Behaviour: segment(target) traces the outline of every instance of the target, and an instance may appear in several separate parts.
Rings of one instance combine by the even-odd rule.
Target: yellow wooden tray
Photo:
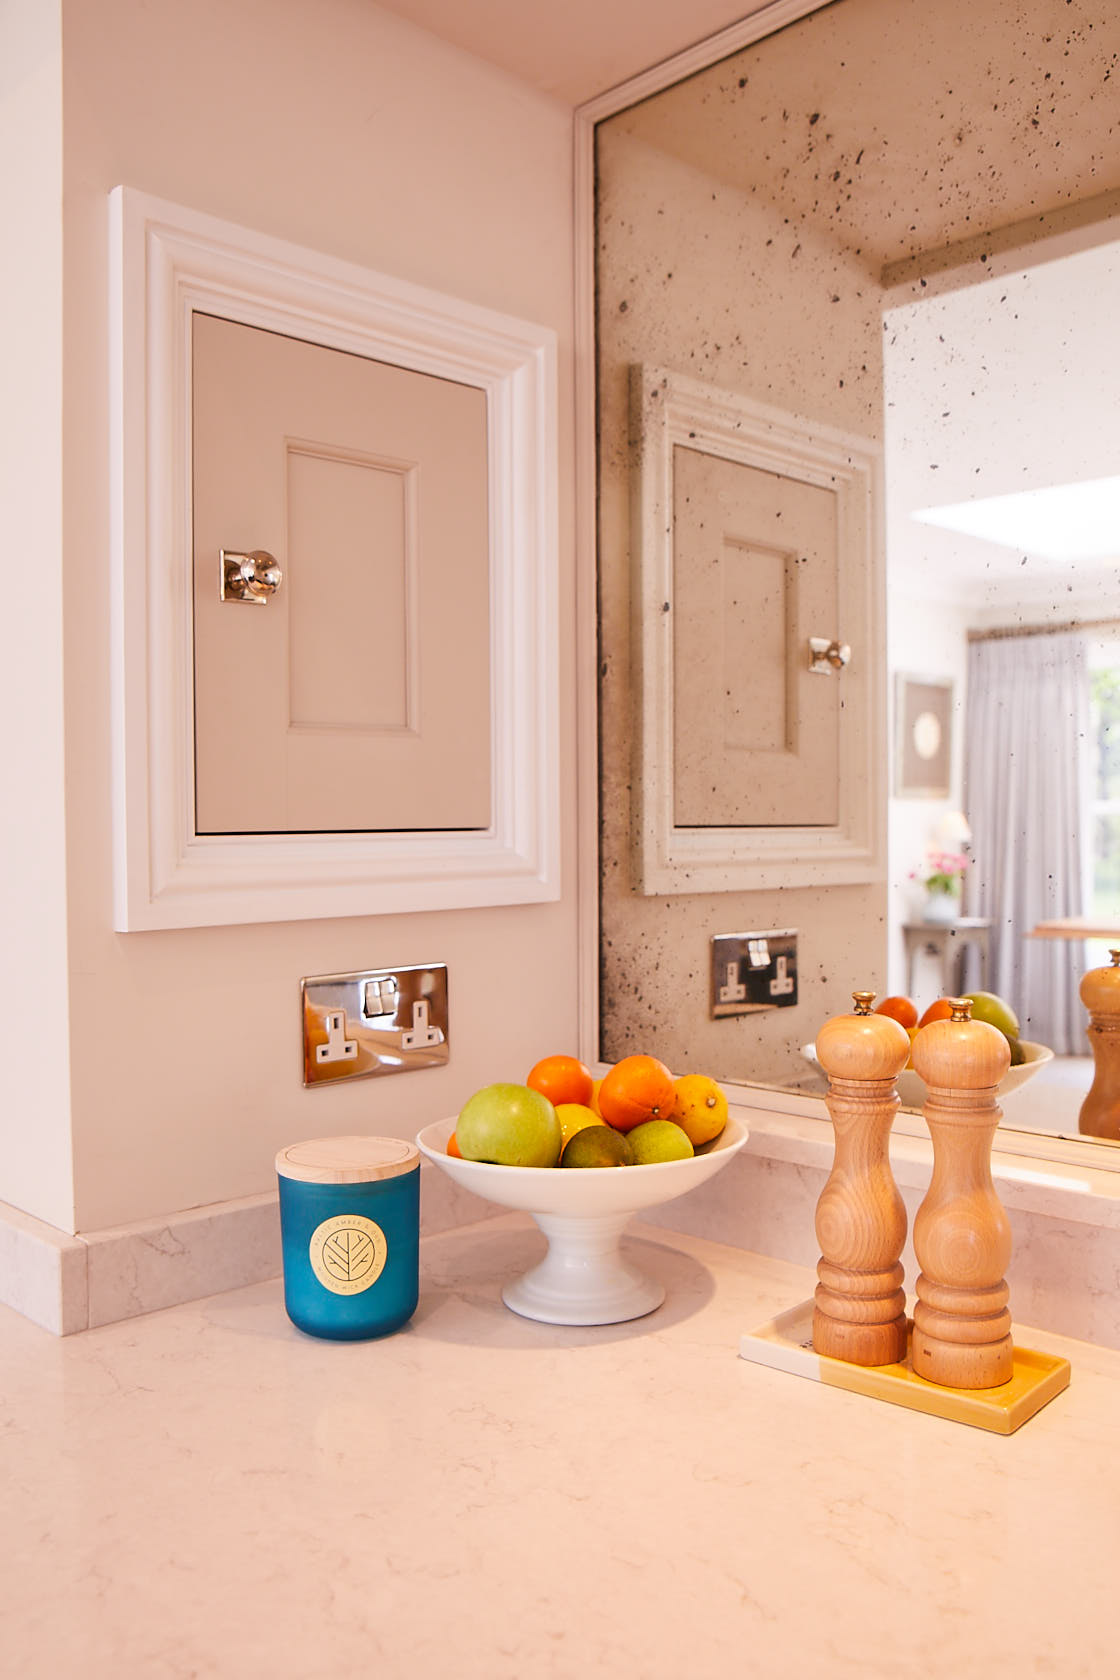
[[[995,1389],[965,1390],[938,1386],[913,1373],[908,1349],[906,1362],[867,1368],[816,1353],[811,1346],[813,1301],[806,1301],[741,1337],[739,1354],[748,1360],[825,1384],[998,1433],[1011,1434],[1070,1384],[1071,1368],[1068,1360],[1015,1346],[1012,1379]]]

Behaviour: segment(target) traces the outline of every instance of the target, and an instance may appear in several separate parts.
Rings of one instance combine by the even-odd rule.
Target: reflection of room
[[[949,563],[969,541],[910,521],[910,512],[1017,492],[1026,480],[1045,487],[1111,475],[1115,464],[1084,448],[1087,413],[1110,400],[1098,349],[1071,416],[1070,388],[1057,371],[1009,372],[1021,320],[1070,366],[1113,330],[1100,301],[1116,289],[1094,255],[1115,212],[1099,32],[1039,35],[1035,75],[1024,79],[1012,48],[962,55],[959,46],[977,20],[964,0],[903,12],[890,0],[845,0],[608,117],[596,131],[600,895],[599,1050],[611,1060],[656,1038],[665,1054],[757,1086],[816,1091],[821,1082],[802,1052],[819,1022],[849,1005],[855,974],[882,990],[901,986],[901,920],[935,822],[964,806],[963,699],[970,621],[951,604],[958,585]],[[893,804],[894,886],[887,881],[885,841],[862,875],[785,874],[690,878],[651,892],[636,861],[649,755],[633,701],[646,665],[635,642],[633,508],[641,478],[631,453],[632,368],[658,370],[877,447],[883,439],[882,346],[893,335],[895,370],[918,443],[908,504],[892,519],[891,554],[929,557],[932,574],[905,582],[924,601],[910,637],[882,659],[888,638],[850,590],[840,591],[835,638],[853,649],[842,688],[870,673],[876,690],[868,727],[858,731],[867,775],[843,778],[844,787],[871,786],[884,820],[894,774],[885,749],[895,675],[931,678],[948,704],[922,707],[920,731],[926,753],[949,763],[939,791]],[[797,1007],[736,1020],[710,1017],[706,956],[711,935],[763,927],[800,928]],[[941,315],[974,296],[972,332],[939,349],[952,386],[946,401],[908,354],[928,337],[938,350]],[[1057,254],[1080,250],[1090,301],[1077,317],[1037,282]],[[1010,556],[1017,597],[1009,610],[977,589],[975,627],[1000,626],[1023,607],[1043,569],[1036,557]],[[972,539],[971,580],[987,579],[999,549]],[[1010,7],[992,25],[1018,40],[1026,12]],[[951,441],[968,406],[982,412],[957,452]],[[654,603],[662,626],[677,623],[668,591]],[[1069,966],[1077,950],[1055,948],[1037,962]],[[712,638],[726,664],[735,637]],[[678,685],[687,700],[691,673],[682,659]],[[1043,108],[1036,95],[1043,80],[1057,91]],[[821,65],[842,65],[844,75],[822,78]],[[1061,432],[1060,459],[1044,446]],[[980,327],[982,302],[997,317]]]
[[[945,847],[944,822],[955,812],[966,812],[972,842],[960,912],[991,923],[987,986],[1015,1003],[1025,1037],[1054,1046],[1056,1061],[1015,1095],[1007,1123],[1073,1133],[1091,1070],[1078,984],[1087,967],[1106,959],[1104,943],[1030,937],[1038,923],[1090,918],[1089,926],[1108,928],[1120,907],[1113,881],[1119,862],[1110,772],[1120,630],[1116,527],[1102,483],[1113,474],[1120,401],[1100,350],[1114,331],[1110,305],[1120,273],[1120,247],[1113,243],[886,312],[885,337],[889,654],[894,672],[952,688],[947,781],[915,798],[896,772],[890,805],[890,990],[908,988],[903,926],[921,922],[924,911],[915,875],[931,847]],[[914,975],[919,1006],[936,996],[944,976],[929,941]],[[968,958],[969,985],[983,983],[976,958]]]

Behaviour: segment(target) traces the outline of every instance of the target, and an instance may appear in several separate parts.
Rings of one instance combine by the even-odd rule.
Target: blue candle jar
[[[408,1321],[418,1302],[419,1214],[419,1152],[415,1144],[384,1137],[335,1137],[294,1144],[277,1154],[286,1311],[294,1324],[309,1335],[336,1340],[368,1339],[392,1333]]]

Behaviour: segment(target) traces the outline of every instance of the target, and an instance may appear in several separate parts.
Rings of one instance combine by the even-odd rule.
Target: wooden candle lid
[[[1082,978],[1079,989],[1081,1000],[1092,1014],[1100,1013],[1111,1014],[1120,1013],[1120,949],[1110,949],[1111,966],[1099,967],[1089,971]]]
[[[419,1151],[416,1145],[396,1138],[373,1136],[343,1136],[311,1140],[286,1147],[278,1152],[275,1163],[277,1173],[285,1178],[318,1184],[349,1184],[383,1180],[402,1175],[417,1168],[419,1161]]]
[[[853,993],[857,1008],[854,1013],[834,1017],[825,1022],[816,1036],[815,1050],[817,1061],[830,1078],[863,1081],[895,1078],[905,1065],[910,1053],[910,1039],[904,1027],[892,1017],[869,1012],[874,993]]]

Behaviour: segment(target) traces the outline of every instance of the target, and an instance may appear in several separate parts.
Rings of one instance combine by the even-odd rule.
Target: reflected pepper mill
[[[1079,1130],[1084,1135],[1120,1141],[1120,949],[1110,949],[1111,966],[1092,969],[1085,974],[1080,984],[1080,996],[1089,1013],[1088,1035],[1094,1060],[1094,1078],[1080,1109]]]
[[[991,1144],[1001,1115],[995,1091],[1011,1062],[1006,1037],[990,1024],[971,1020],[971,999],[951,999],[952,1018],[930,1023],[915,1038],[913,1064],[929,1091],[924,1113],[933,1144],[933,1172],[929,1188],[915,1218],[914,1247],[921,1270],[917,1283],[911,1351],[913,1372],[937,1384],[964,1389],[994,1388],[1010,1380],[1014,1368],[1006,1272],[1012,1249],[1010,1224],[991,1180]]]
[[[900,1105],[895,1082],[910,1055],[910,1036],[894,1018],[872,1014],[873,992],[855,992],[855,1013],[830,1018],[816,1036],[816,1057],[831,1081],[826,1103],[835,1132],[835,1162],[816,1209],[816,1231],[821,1250],[813,1316],[812,1343],[817,1353],[869,1367],[904,1360],[907,1342],[906,1304],[900,1258],[907,1230],[906,1210],[890,1169],[888,1154],[889,1131]]]

